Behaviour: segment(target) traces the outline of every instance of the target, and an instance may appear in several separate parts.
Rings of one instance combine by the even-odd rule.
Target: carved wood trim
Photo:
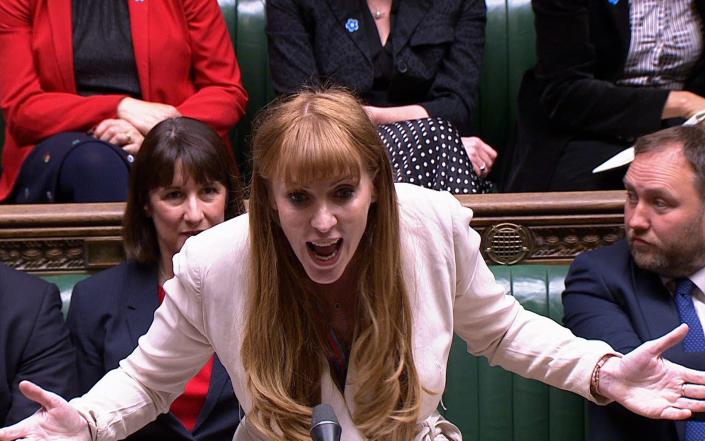
[[[474,217],[470,225],[482,235],[482,253],[489,263],[566,263],[571,261],[577,253],[614,242],[623,236],[623,191],[604,192],[498,194],[459,196],[460,203],[474,210]],[[119,203],[93,204],[0,205],[0,261],[23,271],[45,273],[82,272],[98,270],[115,265],[124,259],[120,233],[124,204]],[[505,259],[509,255],[502,247],[507,244],[526,248],[518,259]],[[517,230],[518,239],[507,234]]]
[[[623,217],[625,191],[603,191],[595,192],[535,193],[479,195],[458,196],[460,203],[474,210],[474,217],[470,225],[482,235],[481,251],[488,263],[505,264],[527,263],[564,264],[571,262],[578,253],[613,243],[624,236]],[[502,250],[501,241],[512,243],[515,248],[526,247],[525,251],[516,251],[516,255]],[[504,230],[497,231],[497,225],[508,224]],[[508,232],[512,229],[518,231],[513,238]]]

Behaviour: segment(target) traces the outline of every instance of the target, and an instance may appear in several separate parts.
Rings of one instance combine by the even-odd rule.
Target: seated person
[[[26,398],[20,391],[18,386],[21,380],[30,380],[55,393],[71,397],[77,393],[77,383],[74,350],[70,341],[61,310],[61,300],[56,286],[33,276],[15,270],[0,264],[0,355],[0,420],[0,426],[16,423],[34,413],[40,406]]]
[[[140,148],[143,137],[155,124],[167,118],[183,115],[204,121],[225,137],[243,114],[247,98],[240,80],[240,73],[222,13],[216,1],[155,2],[121,1],[96,2],[88,0],[38,2],[31,0],[0,2],[0,59],[11,60],[0,69],[0,105],[6,125],[0,182],[0,199],[18,203],[57,202],[95,202],[124,201],[127,197],[129,165]]]
[[[617,351],[629,353],[646,341],[660,337],[681,323],[688,323],[689,331],[685,340],[664,353],[664,358],[694,369],[705,370],[705,337],[703,330],[705,315],[705,202],[705,131],[698,127],[674,127],[639,138],[636,143],[634,160],[626,173],[625,182],[627,193],[625,212],[626,239],[613,245],[579,255],[575,260],[566,279],[563,300],[565,311],[564,323],[578,336],[606,341]],[[617,403],[604,407],[590,405],[590,441],[691,441],[704,439],[705,423],[693,421],[679,422],[647,419],[630,412]],[[684,384],[681,394],[685,395],[693,385]]]
[[[518,138],[503,187],[505,191],[551,191],[621,189],[625,169],[621,168],[592,175],[595,167],[633,143],[635,138],[680,123],[705,107],[705,60],[703,23],[705,6],[700,0],[686,0],[655,2],[640,0],[533,0],[538,64],[523,77],[518,99]]]
[[[241,193],[234,175],[233,162],[221,138],[204,124],[187,118],[164,120],[148,134],[132,169],[129,196],[124,219],[124,241],[129,260],[75,285],[68,317],[68,324],[77,350],[81,393],[85,393],[106,373],[115,367],[137,347],[138,339],[150,328],[154,313],[164,297],[163,282],[173,277],[172,258],[181,248],[187,239],[243,211]],[[161,415],[154,422],[127,438],[131,441],[188,440],[231,441],[239,420],[239,408],[229,376],[218,358],[213,356],[198,374],[186,386],[185,392],[172,404],[170,413]]]
[[[489,191],[494,187],[483,180],[490,171],[498,153],[477,137],[470,137],[472,114],[475,108],[484,41],[485,5],[482,0],[437,0],[425,3],[406,0],[328,0],[271,0],[266,3],[269,59],[274,88],[278,94],[292,93],[309,84],[332,83],[354,90],[366,103],[365,110],[375,124],[389,154],[397,180],[455,193],[475,193]]]

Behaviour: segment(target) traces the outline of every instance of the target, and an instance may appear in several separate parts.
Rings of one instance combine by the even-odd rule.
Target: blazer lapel
[[[644,271],[633,265],[632,277],[635,294],[639,301],[644,319],[645,324],[648,331],[648,335],[642,337],[649,339],[654,339],[664,335],[672,330],[680,324],[679,316],[672,298],[663,284],[659,276],[653,273]],[[682,347],[679,345],[670,351],[678,350],[682,352]]]
[[[128,0],[131,26],[131,34],[133,47],[142,96],[147,101],[151,100],[150,93],[150,69],[149,24],[149,7],[150,1],[140,0]]]
[[[218,402],[220,396],[224,393],[223,389],[228,383],[229,376],[225,368],[216,355],[213,365],[210,382],[205,402],[200,412],[194,427],[193,433],[196,433],[201,425],[207,420],[209,415],[213,410]]]
[[[650,340],[660,337],[671,331],[680,324],[680,318],[678,312],[669,292],[663,284],[659,276],[653,273],[641,270],[632,261],[632,284],[635,288],[635,293],[638,299],[649,335],[641,336]],[[677,360],[685,355],[682,344],[679,344],[665,352],[668,358]],[[674,421],[678,438],[684,441],[685,423],[681,421]]]
[[[126,315],[127,326],[132,343],[136,346],[139,338],[147,332],[153,320],[154,312],[159,304],[157,279],[158,281],[157,267],[154,265],[147,268],[129,272],[128,279],[125,284],[127,292]]]
[[[358,7],[359,2],[348,0],[326,0],[330,9],[335,16],[339,26],[346,30],[345,34],[351,39],[369,62],[371,62],[371,56],[368,45],[366,41],[365,31],[361,28],[351,32],[348,28],[349,24],[356,20],[358,27],[363,25],[363,18],[361,12]]]
[[[73,44],[72,5],[72,0],[47,0],[45,3],[49,15],[49,19],[53,38],[54,52],[57,61],[56,65],[65,91],[72,93],[76,92],[74,67]]]
[[[407,0],[403,1],[399,1],[397,13],[395,20],[393,24],[391,33],[394,55],[398,54],[401,49],[405,46],[413,34],[417,26],[421,20],[426,14],[432,4],[432,0]]]

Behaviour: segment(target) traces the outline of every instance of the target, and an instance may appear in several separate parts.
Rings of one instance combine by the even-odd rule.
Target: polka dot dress
[[[476,174],[468,157],[457,129],[442,118],[426,118],[415,120],[408,120],[379,126],[378,131],[390,158],[396,181],[414,184],[436,190],[459,194],[485,193],[494,191],[494,186],[488,181],[483,180]]]

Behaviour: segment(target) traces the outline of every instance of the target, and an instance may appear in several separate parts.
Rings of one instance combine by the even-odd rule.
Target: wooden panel
[[[124,260],[121,236],[121,223],[124,203],[105,203],[103,204],[57,204],[35,205],[0,205],[0,261],[14,268],[29,272],[58,274],[68,272],[83,272],[107,268]]]
[[[623,237],[623,209],[625,197],[624,191],[602,191],[597,192],[527,193],[458,196],[462,204],[473,209],[475,215],[470,224],[482,235],[482,251],[486,261],[497,264],[536,263],[568,263],[580,252],[613,243]]]
[[[474,217],[470,225],[483,236],[482,245],[483,255],[491,263],[569,263],[579,252],[614,242],[623,236],[623,191],[603,192],[499,194],[459,196],[460,203],[474,210]],[[0,261],[23,271],[44,273],[81,272],[103,269],[119,263],[124,257],[120,233],[124,203],[105,203],[101,204],[21,205],[0,205]]]

